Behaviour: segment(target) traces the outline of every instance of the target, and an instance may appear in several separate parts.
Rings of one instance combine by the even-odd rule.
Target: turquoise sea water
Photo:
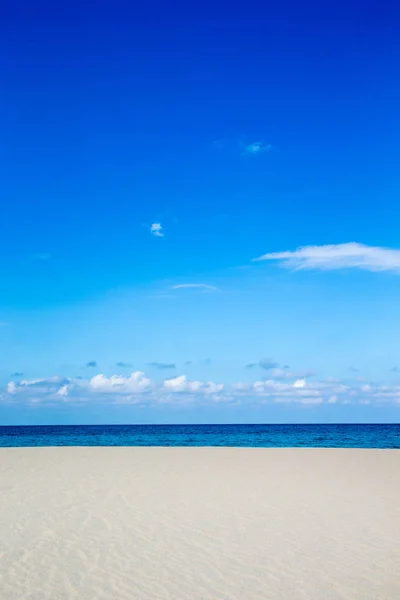
[[[359,448],[400,448],[400,424],[370,424],[366,425],[342,424],[314,424],[310,425],[122,425],[56,426],[0,426],[0,447],[67,446],[226,446],[249,447],[336,447]]]

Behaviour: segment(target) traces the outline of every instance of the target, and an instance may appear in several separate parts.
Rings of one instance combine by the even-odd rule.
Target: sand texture
[[[400,600],[400,452],[392,450],[194,448],[22,448],[0,449],[0,600],[154,600]]]

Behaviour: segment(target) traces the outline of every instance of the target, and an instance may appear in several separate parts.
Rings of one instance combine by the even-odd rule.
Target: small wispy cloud
[[[183,289],[199,289],[211,291],[220,291],[218,290],[220,289],[215,286],[209,284],[201,283],[188,283],[184,284],[180,284],[172,286],[172,289],[176,290]]]
[[[23,377],[24,373],[23,372],[19,372],[17,371],[13,373],[12,376],[13,377],[15,377],[20,378],[18,377]]]
[[[348,370],[351,372],[359,372],[359,369],[351,366]]]
[[[246,366],[247,369],[255,368],[257,365],[257,363],[251,362],[250,364],[249,362]]]
[[[267,153],[272,150],[272,145],[261,140],[249,142],[248,139],[241,137],[235,137],[231,138],[226,138],[218,139],[213,142],[214,147],[219,150],[223,150],[235,154],[240,154],[243,156],[255,156]]]
[[[397,366],[392,367],[389,371],[392,372],[399,372],[400,370],[400,368]]]
[[[294,251],[289,251],[268,253],[252,260],[257,261],[277,261],[284,267],[296,270],[314,269],[323,270],[334,270],[348,268],[357,268],[374,272],[385,271],[400,272],[400,249],[395,249],[369,246],[358,243],[353,242],[342,244],[300,247]]]
[[[272,147],[271,145],[266,143],[262,141],[257,141],[248,144],[244,146],[242,154],[248,156],[254,156],[271,151]]]
[[[116,363],[116,366],[122,368],[128,368],[132,367],[132,364],[120,361]]]
[[[164,237],[163,228],[161,224],[162,223],[156,222],[150,225],[150,231],[154,236],[159,237]]]
[[[89,361],[86,363],[86,367],[90,368],[94,368],[98,366],[96,361]]]
[[[177,368],[176,367],[175,363],[169,363],[153,361],[153,362],[148,363],[149,366],[160,370],[173,369]]]
[[[9,325],[9,324],[8,322],[0,321],[0,327],[5,327]]]

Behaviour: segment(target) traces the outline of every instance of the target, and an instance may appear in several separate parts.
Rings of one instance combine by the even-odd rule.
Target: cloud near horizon
[[[266,261],[277,261],[282,266],[296,271],[309,269],[320,270],[335,270],[349,268],[355,268],[372,272],[387,271],[396,272],[400,271],[400,250],[388,248],[370,246],[354,242],[340,244],[300,247],[293,251],[267,253],[253,260],[253,262]]]
[[[400,406],[400,385],[391,386],[368,383],[348,384],[333,380],[309,381],[304,376],[290,381],[271,378],[267,380],[248,383],[239,382],[228,385],[211,381],[203,381],[191,380],[184,374],[158,382],[154,381],[139,370],[127,376],[117,375],[107,376],[100,373],[88,379],[81,379],[56,376],[42,379],[10,381],[5,389],[0,390],[0,398],[3,403],[24,403],[28,404],[55,403],[75,403],[79,405],[96,401],[114,404],[125,403],[154,405],[180,402],[199,405],[218,403],[255,405],[268,403],[275,404],[289,403],[307,406],[327,404],[362,404],[380,405],[389,403]]]

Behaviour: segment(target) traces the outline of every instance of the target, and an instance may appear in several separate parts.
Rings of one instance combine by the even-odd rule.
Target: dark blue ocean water
[[[331,447],[364,448],[400,448],[400,424],[370,424],[366,425],[342,424],[314,424],[310,425],[122,425],[56,426],[0,426],[0,447],[65,446],[224,446],[259,447]]]

